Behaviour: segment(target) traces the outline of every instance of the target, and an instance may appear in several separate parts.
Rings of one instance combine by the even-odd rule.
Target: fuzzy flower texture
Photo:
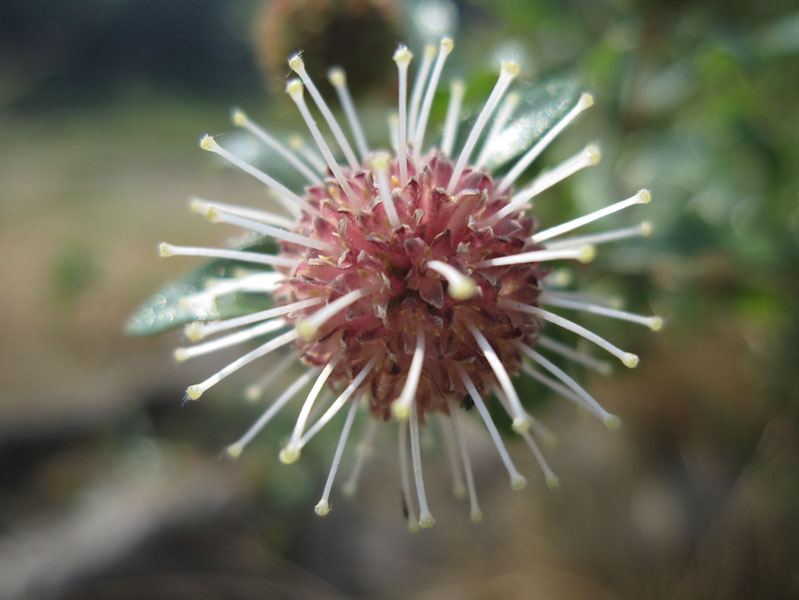
[[[599,150],[592,145],[515,190],[516,181],[550,142],[594,100],[587,94],[497,180],[482,167],[492,144],[508,121],[519,96],[507,92],[520,68],[515,62],[502,63],[497,81],[460,149],[454,148],[464,85],[453,82],[440,146],[423,151],[431,105],[453,40],[443,39],[438,47],[426,47],[408,99],[410,51],[402,45],[393,56],[398,72],[398,112],[389,120],[394,152],[374,151],[368,146],[341,68],[328,72],[355,142],[354,149],[297,54],[288,61],[297,78],[288,82],[287,91],[307,126],[317,150],[296,140],[287,148],[238,109],[232,120],[283,156],[308,183],[303,192],[290,189],[204,135],[199,145],[266,184],[289,216],[195,198],[191,207],[213,222],[226,223],[277,240],[279,253],[160,245],[161,256],[205,256],[273,267],[272,271],[242,269],[235,277],[217,281],[206,293],[214,297],[235,291],[271,294],[276,307],[231,319],[189,323],[186,336],[194,342],[224,331],[237,331],[175,351],[180,361],[274,333],[272,338],[187,390],[187,398],[195,400],[216,383],[259,358],[284,348],[291,350],[247,392],[256,398],[297,359],[305,371],[278,396],[249,430],[227,450],[235,458],[279,411],[310,386],[291,434],[279,454],[282,463],[296,462],[303,448],[342,411],[346,414],[323,493],[315,509],[320,516],[329,513],[331,490],[353,422],[361,409],[370,416],[343,491],[353,494],[377,429],[398,428],[399,477],[410,528],[433,526],[434,521],[425,496],[419,430],[436,416],[448,455],[456,494],[469,496],[472,520],[481,518],[465,436],[465,409],[475,408],[508,472],[512,489],[522,489],[527,482],[512,461],[486,404],[496,399],[534,455],[550,488],[558,483],[536,443],[552,435],[527,412],[510,378],[523,371],[615,429],[620,423],[542,350],[602,371],[609,364],[542,334],[550,326],[566,329],[609,352],[628,367],[635,367],[639,358],[549,308],[591,312],[660,329],[661,318],[630,314],[592,296],[554,289],[547,282],[554,263],[572,260],[588,263],[595,256],[595,245],[648,234],[649,224],[580,236],[561,236],[621,209],[649,202],[648,191],[548,229],[538,229],[530,210],[534,198],[556,183],[599,160]],[[306,102],[306,90],[328,127],[344,161],[339,161]],[[413,480],[417,502],[410,496]]]

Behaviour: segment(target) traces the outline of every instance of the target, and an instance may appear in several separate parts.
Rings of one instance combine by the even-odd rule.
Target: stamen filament
[[[418,531],[418,522],[416,517],[414,505],[410,490],[410,480],[408,462],[408,445],[407,441],[408,433],[408,424],[406,420],[398,423],[398,458],[403,498],[403,507],[407,511],[408,527],[413,532]]]
[[[401,225],[392,196],[389,186],[388,176],[390,156],[387,152],[376,152],[372,161],[373,172],[377,175],[378,190],[388,219],[391,227],[395,229]]]
[[[466,488],[464,484],[463,477],[460,467],[457,447],[452,428],[452,424],[449,421],[441,412],[437,414],[440,429],[444,438],[447,457],[451,475],[453,486],[452,492],[455,497],[460,498],[466,494]]]
[[[408,137],[412,137],[416,131],[417,119],[424,89],[427,78],[433,63],[437,50],[434,44],[429,44],[425,46],[421,64],[415,78],[411,96],[411,102],[408,123]]]
[[[372,370],[377,361],[377,357],[372,357],[368,363],[364,366],[358,374],[318,420],[307,431],[299,442],[299,447],[302,448],[332,419],[356,391],[357,389]],[[360,396],[353,401],[357,403]]]
[[[299,216],[302,210],[306,210],[310,208],[303,199],[285,186],[267,174],[251,165],[219,145],[212,136],[205,134],[200,141],[200,147],[205,150],[216,154],[246,173],[257,179],[276,193],[277,200],[290,212],[295,216]]]
[[[516,490],[523,489],[526,485],[526,479],[519,472],[516,468],[510,457],[499,433],[486,407],[484,402],[475,386],[465,370],[460,364],[456,364],[456,368],[483,421],[488,431],[504,465],[509,474],[511,482],[511,487]]]
[[[425,492],[422,469],[421,456],[421,452],[419,440],[419,429],[417,407],[415,402],[411,405],[410,424],[411,458],[412,458],[413,470],[417,493],[417,497],[420,509],[419,524],[421,528],[427,528],[432,527],[435,523],[435,519],[431,513],[428,506]]]
[[[599,305],[583,302],[563,299],[555,297],[544,291],[539,298],[540,303],[562,308],[578,310],[599,315],[644,325],[654,331],[660,330],[663,325],[663,319],[658,316],[650,316],[640,315],[626,311],[618,310]]]
[[[353,100],[347,85],[345,71],[339,67],[333,67],[328,72],[328,78],[335,89],[351,129],[361,156],[361,160],[365,160],[370,152]]]
[[[477,498],[472,467],[467,448],[465,437],[462,428],[461,418],[456,407],[454,407],[451,399],[448,399],[449,412],[453,422],[456,437],[466,478],[466,483],[470,504],[470,516],[472,521],[476,523],[482,520],[482,513],[479,506]]]
[[[599,244],[618,241],[635,237],[648,237],[652,232],[652,226],[647,220],[638,225],[599,233],[562,239],[547,243],[546,247],[550,249],[566,247],[584,244]]]
[[[572,378],[556,365],[552,362],[528,346],[521,342],[517,342],[518,347],[529,357],[539,364],[569,387],[582,401],[583,406],[602,420],[606,427],[610,429],[615,430],[620,427],[620,419],[614,415],[609,413],[581,386]]]
[[[209,207],[205,214],[206,218],[213,223],[224,223],[229,224],[253,231],[276,239],[329,253],[333,253],[336,249],[334,245],[323,241],[287,231],[249,219],[231,214],[213,207]]]
[[[513,112],[519,103],[521,98],[519,93],[513,92],[508,94],[505,100],[499,110],[486,137],[478,157],[475,162],[475,167],[479,169],[483,167],[494,144],[497,138]]]
[[[373,440],[378,422],[377,419],[369,418],[366,426],[363,439],[356,449],[354,464],[347,480],[342,487],[342,493],[346,496],[352,497],[356,494],[360,478],[367,458],[371,456]]]
[[[322,496],[314,509],[319,516],[324,516],[328,514],[330,510],[329,498],[338,469],[344,449],[346,445],[354,419],[358,409],[358,402],[352,402],[343,427],[340,436],[335,452],[333,462],[327,478]]]
[[[452,194],[485,125],[501,100],[509,85],[519,72],[519,65],[514,62],[503,61],[498,79],[471,132],[460,154],[447,187],[447,193]]]
[[[453,80],[450,85],[450,95],[444,125],[442,137],[441,148],[442,153],[451,157],[458,128],[459,119],[465,88],[464,84],[462,80]]]
[[[327,363],[319,375],[302,406],[289,441],[281,451],[279,457],[284,464],[289,464],[294,462],[299,458],[301,449],[300,442],[304,430],[317,397],[322,390],[327,380],[339,361],[339,357],[335,357]]]
[[[542,173],[527,187],[521,190],[514,195],[509,203],[492,216],[483,220],[482,225],[492,225],[507,216],[523,208],[532,198],[582,169],[597,164],[600,159],[600,150],[594,145],[589,145],[585,149],[562,162],[552,169]]]
[[[253,313],[234,318],[206,323],[191,323],[186,326],[185,331],[187,338],[194,342],[216,333],[283,315],[319,304],[324,301],[324,297],[316,297]]]
[[[294,79],[287,84],[286,91],[295,103],[313,138],[324,159],[339,185],[347,196],[351,198],[354,197],[352,190],[335,158],[321,133],[317,124],[311,115],[303,96],[303,84],[298,80]]]
[[[299,391],[309,383],[311,379],[319,370],[315,367],[305,372],[290,385],[262,414],[259,418],[245,433],[240,439],[227,447],[227,454],[233,458],[238,458],[241,454],[243,450],[255,437],[272,419]]]
[[[567,248],[555,250],[538,250],[512,255],[502,256],[474,263],[471,267],[477,269],[508,265],[523,264],[556,260],[569,259],[573,259],[583,263],[590,262],[595,256],[595,250],[593,246],[589,245],[585,245],[575,248]]]
[[[511,414],[513,419],[512,428],[517,433],[521,433],[529,428],[530,422],[521,404],[521,402],[509,376],[497,354],[488,341],[478,329],[472,324],[468,324],[468,328],[477,342],[482,352],[492,369],[501,387],[508,398],[511,408]]]
[[[425,337],[423,328],[420,321],[417,325],[416,344],[411,363],[406,380],[400,395],[397,399],[392,402],[391,407],[392,415],[399,420],[407,420],[411,413],[412,405],[414,404],[416,392],[420,377],[424,359],[425,347]]]
[[[306,161],[318,172],[320,176],[325,176],[327,172],[327,166],[325,162],[312,148],[307,145],[301,136],[295,134],[288,139],[289,144],[295,151],[299,152]]]
[[[624,351],[593,332],[567,319],[538,307],[526,305],[519,302],[507,299],[500,299],[499,304],[512,310],[516,310],[529,313],[575,333],[604,349],[618,358],[623,364],[629,368],[633,368],[637,366],[639,359],[637,355]]]
[[[418,163],[421,156],[425,132],[433,99],[443,67],[447,57],[451,52],[454,46],[454,42],[449,38],[443,38],[440,43],[438,54],[425,94],[418,122],[416,126],[413,142],[414,158]]]
[[[186,391],[186,395],[188,399],[193,400],[200,398],[203,393],[223,379],[255,360],[293,341],[298,337],[296,331],[290,331],[273,339],[235,360],[216,373],[202,382],[191,386]]]
[[[190,208],[192,212],[204,215],[212,208],[229,214],[238,216],[288,229],[294,228],[294,221],[273,213],[256,209],[224,203],[206,200],[201,198],[194,197],[190,199]]]
[[[397,113],[392,112],[387,115],[387,124],[390,144],[392,149],[395,153],[399,154],[399,142],[398,137],[399,117]],[[407,170],[407,148],[406,146],[405,158],[406,172]]]
[[[408,68],[413,56],[406,46],[401,45],[394,54],[393,59],[397,66],[398,70],[399,89],[398,94],[398,120],[396,126],[392,128],[395,132],[396,138],[396,149],[398,153],[398,158],[400,174],[400,185],[404,186],[407,182],[408,178],[407,159],[407,133],[408,129],[407,120],[407,78]]]
[[[592,96],[587,93],[583,93],[574,107],[527,152],[508,172],[497,187],[497,193],[500,194],[509,189],[517,179],[527,168],[561,132],[564,129],[584,110],[593,105],[594,101]]]
[[[583,400],[567,387],[561,383],[545,375],[524,361],[521,366],[521,370],[552,390],[559,395],[567,399],[583,410],[586,408]]]
[[[234,125],[244,128],[255,136],[282,156],[312,184],[322,183],[320,177],[315,173],[293,153],[277,140],[262,128],[252,121],[242,110],[235,108],[232,112],[231,117]]]
[[[450,265],[441,261],[434,260],[426,263],[428,267],[443,276],[448,282],[448,292],[451,297],[458,300],[465,300],[473,297],[478,290],[478,287],[472,278],[462,274],[456,269]]]
[[[348,162],[351,169],[356,172],[359,168],[359,163],[347,139],[337,121],[315,85],[309,76],[304,66],[304,62],[300,55],[297,54],[289,59],[289,66],[300,78],[307,89],[331,130],[340,148],[344,154]]]
[[[189,347],[179,347],[174,352],[175,361],[181,362],[231,346],[275,331],[287,326],[287,322],[283,319],[278,318],[270,320],[250,328],[201,344]]]
[[[340,297],[324,307],[309,317],[302,319],[297,323],[296,328],[301,338],[308,340],[314,337],[319,328],[330,318],[339,312],[368,294],[365,289],[358,289],[350,292]]]
[[[538,232],[532,236],[533,243],[539,243],[580,227],[606,216],[637,204],[645,204],[650,202],[651,196],[649,190],[643,189],[631,197],[615,203],[611,205],[553,227]]]
[[[290,267],[295,267],[299,262],[299,260],[279,256],[275,256],[256,252],[197,247],[177,246],[163,242],[159,246],[159,252],[162,257],[181,256],[194,256],[227,259],[232,260],[273,266]]]
[[[537,344],[568,359],[600,373],[604,375],[609,375],[612,370],[611,364],[606,361],[598,359],[586,353],[566,345],[546,336],[540,335],[537,340]]]

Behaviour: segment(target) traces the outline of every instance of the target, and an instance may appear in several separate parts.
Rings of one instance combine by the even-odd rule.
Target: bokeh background
[[[799,13],[789,1],[544,0],[400,2],[388,0],[237,1],[193,0],[4,0],[0,13],[0,598],[786,598],[799,596],[799,429],[797,387],[799,260]],[[233,378],[197,403],[181,405],[182,390],[224,359],[175,366],[170,355],[181,333],[135,339],[124,334],[126,319],[152,292],[196,263],[157,258],[157,241],[210,245],[228,236],[185,210],[189,195],[257,201],[262,193],[252,181],[223,167],[195,146],[201,133],[225,134],[244,153],[257,153],[252,141],[229,132],[228,109],[235,103],[280,134],[301,124],[282,92],[287,54],[305,47],[309,65],[344,64],[372,138],[385,141],[384,107],[395,99],[393,49],[399,40],[418,45],[449,31],[457,42],[447,74],[467,79],[467,104],[476,105],[502,56],[516,56],[527,80],[566,75],[594,93],[598,103],[548,150],[539,166],[565,158],[590,139],[602,140],[603,164],[558,186],[541,205],[543,223],[627,196],[643,185],[652,188],[654,202],[619,224],[647,218],[656,226],[652,239],[610,249],[578,275],[581,285],[618,292],[632,309],[663,314],[668,327],[656,334],[595,320],[597,330],[642,355],[641,367],[606,378],[585,374],[582,381],[625,425],[614,434],[536,388],[531,401],[560,439],[548,454],[563,483],[555,493],[547,490],[521,446],[511,447],[531,485],[514,494],[486,438],[473,431],[476,474],[485,522],[472,525],[464,502],[453,499],[440,442],[427,440],[425,474],[437,525],[431,530],[409,535],[401,514],[392,436],[379,443],[356,500],[333,494],[334,511],[323,520],[312,513],[332,455],[332,439],[318,444],[290,469],[275,459],[288,422],[277,422],[234,464],[221,456],[260,410],[240,398],[249,375]]]

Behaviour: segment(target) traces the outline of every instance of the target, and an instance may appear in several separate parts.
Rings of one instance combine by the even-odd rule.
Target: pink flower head
[[[532,198],[577,171],[598,162],[599,152],[593,144],[515,191],[515,182],[557,134],[594,101],[587,93],[504,174],[496,179],[482,166],[519,97],[506,93],[520,68],[514,63],[503,63],[494,88],[459,151],[454,151],[463,86],[454,82],[441,144],[423,151],[430,108],[452,41],[444,38],[439,48],[427,47],[408,102],[407,74],[412,55],[403,45],[394,55],[399,77],[398,117],[392,127],[394,153],[369,149],[341,69],[329,72],[356,144],[353,148],[297,55],[288,62],[299,78],[288,82],[287,91],[309,129],[319,154],[300,143],[291,151],[238,110],[232,120],[278,152],[309,182],[303,191],[292,190],[204,136],[200,144],[266,184],[290,216],[210,201],[196,201],[192,206],[213,221],[232,224],[278,241],[279,253],[161,245],[161,254],[208,256],[273,267],[218,281],[203,293],[206,300],[236,291],[272,295],[274,308],[224,320],[200,318],[186,328],[193,342],[223,331],[237,331],[176,351],[181,360],[268,335],[276,334],[201,383],[188,387],[187,398],[194,400],[220,380],[261,357],[286,347],[294,350],[253,389],[256,395],[295,358],[303,363],[304,371],[269,407],[246,434],[228,448],[235,457],[278,412],[310,385],[292,433],[279,455],[284,463],[295,462],[304,446],[344,408],[347,414],[317,514],[327,514],[332,486],[355,415],[363,405],[373,419],[365,429],[367,446],[380,422],[398,422],[400,478],[412,528],[417,524],[407,459],[409,438],[421,527],[435,523],[425,498],[418,425],[427,425],[431,415],[440,415],[456,488],[469,491],[472,519],[481,518],[458,407],[475,404],[516,490],[526,482],[512,462],[485,403],[494,395],[537,459],[551,488],[558,484],[532,435],[546,436],[545,428],[526,412],[510,378],[524,371],[615,428],[620,423],[540,350],[602,370],[607,364],[542,334],[548,326],[563,327],[605,349],[631,368],[639,358],[548,308],[586,311],[660,328],[662,319],[631,314],[546,283],[554,261],[591,261],[597,244],[649,233],[648,225],[574,237],[560,236],[623,208],[650,201],[646,190],[600,210],[541,231],[529,210]],[[344,159],[339,163],[306,104],[306,90],[327,124]],[[360,453],[345,488],[353,492],[364,461]],[[482,148],[474,162],[469,163],[481,139]],[[324,388],[332,390],[331,400],[324,400]],[[314,408],[325,410],[314,420]]]

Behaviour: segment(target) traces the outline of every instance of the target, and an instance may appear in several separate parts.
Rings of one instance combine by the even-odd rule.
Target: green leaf
[[[269,308],[273,303],[269,294],[235,293],[218,297],[212,309],[182,301],[203,290],[208,279],[232,277],[235,271],[243,266],[242,262],[224,259],[211,261],[189,273],[180,279],[167,285],[142,305],[138,309],[128,320],[125,331],[130,335],[143,336],[154,335],[196,320],[205,320],[230,318]],[[276,244],[270,240],[259,239],[253,243],[252,237],[248,236],[245,241],[238,249],[269,254],[274,254],[277,250]],[[271,271],[271,268],[258,265],[247,264],[247,270]]]

